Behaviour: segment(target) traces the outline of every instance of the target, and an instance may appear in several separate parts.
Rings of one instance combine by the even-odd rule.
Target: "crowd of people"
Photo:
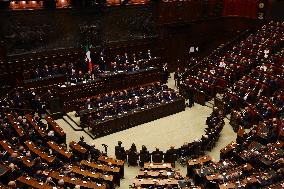
[[[281,43],[281,39],[283,39],[283,24],[279,23],[269,23],[271,24],[266,24],[255,32],[251,34],[243,40],[239,41],[227,46],[226,49],[223,49],[218,52],[213,54],[201,63],[204,66],[195,66],[194,71],[190,69],[185,70],[191,74],[181,73],[184,71],[177,71],[176,78],[177,82],[182,84],[182,87],[194,89],[191,91],[200,91],[205,94],[207,100],[214,98],[217,92],[224,91],[225,88],[241,78],[248,73],[254,68],[259,69],[267,69],[266,65],[260,66],[262,62],[271,62],[271,55],[276,47]],[[264,80],[266,84],[270,85],[273,84],[274,76],[265,79],[267,76],[261,74],[257,76],[260,80]],[[278,73],[275,76],[280,75],[279,70],[272,66],[269,66],[270,73],[277,69]],[[261,85],[259,90],[264,90]],[[256,74],[253,71],[251,75]],[[273,88],[277,88],[276,84]],[[281,54],[281,51],[277,53]]]
[[[266,50],[266,55],[260,59],[256,58],[258,64],[250,68],[251,70],[224,93],[223,98],[224,106],[224,114],[228,114],[232,111],[230,123],[238,134],[236,142],[229,145],[221,150],[221,160],[218,162],[212,162],[201,166],[200,171],[197,171],[195,177],[198,178],[197,182],[205,187],[214,188],[222,187],[243,188],[283,188],[283,117],[283,80],[282,75],[284,72],[283,66],[279,63],[284,61],[281,55],[283,51],[278,39],[283,39],[284,33],[283,25],[278,22],[270,22],[269,24],[262,27],[255,36],[250,35],[246,42],[242,42],[242,47],[249,49],[253,47],[258,48],[266,45],[270,47],[276,45],[275,48]],[[264,37],[269,35],[269,40]],[[249,128],[249,132],[244,131]]]
[[[276,48],[274,48],[270,55],[260,61],[260,63],[254,69],[253,67],[251,71],[248,75],[244,76],[233,85],[223,96],[223,100],[226,104],[225,108],[225,112],[228,113],[232,110],[235,110],[233,117],[237,117],[237,121],[247,128],[251,127],[255,122],[268,119],[274,116],[280,115],[283,111],[282,102],[283,104],[283,98],[282,100],[284,81],[282,76],[284,73],[284,68],[278,63],[281,58],[281,54],[283,47],[279,46]],[[276,32],[278,34],[283,36],[284,32],[283,27],[277,27],[278,28],[282,28],[282,33]],[[265,25],[261,30],[269,28]],[[270,27],[274,27],[272,23]],[[263,37],[260,41],[264,41]]]
[[[195,171],[196,184],[206,187],[213,188],[217,188],[229,186],[233,188],[283,188],[283,181],[284,177],[283,166],[283,138],[281,138],[281,129],[278,128],[280,119],[276,117],[270,118],[260,122],[255,128],[252,128],[249,132],[245,132],[241,128],[238,133],[237,141],[221,149],[221,160],[217,162],[209,162],[197,169],[200,171]]]
[[[185,77],[181,84],[187,84],[207,94],[211,94],[209,86],[216,85],[223,79],[228,84],[235,83],[226,92],[223,97],[225,111],[214,108],[212,114],[205,120],[208,127],[201,138],[190,143],[185,144],[179,148],[172,147],[165,152],[158,149],[150,153],[144,145],[139,152],[134,143],[129,150],[125,150],[120,141],[115,148],[116,159],[127,161],[130,166],[144,166],[144,162],[165,163],[171,163],[173,166],[178,159],[184,165],[188,159],[197,158],[213,148],[221,133],[224,123],[223,116],[233,110],[234,114],[239,115],[237,126],[238,135],[236,141],[221,150],[221,160],[217,162],[208,161],[193,168],[195,171],[186,176],[193,178],[195,184],[207,188],[219,188],[223,186],[250,188],[283,188],[284,173],[283,168],[283,122],[284,87],[283,72],[284,52],[282,46],[280,49],[274,48],[284,36],[284,25],[277,22],[271,22],[233,47],[222,56],[212,56],[206,69],[199,68],[195,75]],[[9,174],[4,173],[7,178],[0,181],[12,188],[20,188],[27,184],[23,181],[28,180],[42,185],[60,188],[79,188],[89,184],[93,186],[105,186],[112,189],[118,182],[106,180],[112,175],[115,179],[117,175],[108,170],[119,168],[111,163],[106,163],[100,157],[106,155],[98,150],[95,145],[88,145],[82,137],[79,142],[69,146],[71,150],[67,149],[65,132],[49,117],[41,118],[36,109],[28,114],[29,110],[23,110],[28,100],[18,92],[13,95],[1,100],[0,126],[0,167],[5,167]],[[77,114],[80,115],[81,111],[95,111],[96,119],[102,119],[106,116],[113,116],[125,111],[130,111],[138,107],[143,107],[153,103],[161,103],[173,100],[180,95],[174,91],[169,90],[165,85],[154,84],[149,86],[134,88],[114,93],[101,95],[93,99],[87,100],[82,108],[78,109]],[[55,68],[51,72],[48,66],[39,72],[46,76],[57,72]],[[99,177],[91,177],[84,174],[94,172],[98,172]],[[174,178],[183,179],[178,173]],[[123,178],[123,174],[119,173],[118,179]],[[182,77],[183,73],[178,73],[177,78]],[[236,75],[236,68],[242,73]],[[123,61],[118,56],[116,61]],[[250,130],[244,132],[243,127]],[[119,162],[115,160],[111,162]]]
[[[111,71],[109,72],[123,71],[132,72],[152,66],[150,61],[153,59],[158,58],[153,56],[150,49],[146,52],[140,52],[136,54],[128,55],[126,51],[123,55],[119,55],[119,54],[114,57],[110,57],[106,55],[105,50],[100,51],[100,53],[92,53],[88,51],[90,53],[86,53],[86,58],[84,61],[91,62],[80,65],[72,63],[63,63],[60,65],[54,64],[50,65],[46,64],[42,67],[38,67],[31,71],[27,70],[23,75],[23,79],[36,79],[48,77],[60,74],[66,75],[71,82],[79,82],[85,80],[93,79],[106,72]],[[83,65],[89,65],[87,66],[81,66]],[[84,57],[81,58],[84,59]],[[88,67],[88,69],[85,68]]]
[[[106,152],[100,152],[94,144],[90,145],[85,142],[82,136],[79,142],[70,142],[68,151],[66,141],[66,135],[62,129],[48,115],[43,118],[39,114],[31,112],[27,110],[11,108],[10,101],[3,100],[2,105],[7,109],[2,109],[0,115],[0,153],[1,177],[0,182],[10,188],[22,188],[38,186],[49,188],[55,187],[58,188],[75,188],[77,189],[86,187],[97,188],[113,188],[118,185],[123,175],[111,171],[114,166],[118,169],[116,165],[110,166],[108,162],[104,162],[106,158],[100,161],[98,159],[106,156]],[[96,168],[83,165],[82,161],[91,162]],[[92,173],[97,172],[92,176],[87,174]],[[116,179],[110,179],[116,176]],[[80,172],[79,170],[85,170]]]
[[[177,160],[184,166],[186,165],[188,159],[189,159],[203,155],[206,151],[210,151],[214,147],[220,136],[220,132],[221,132],[225,123],[223,118],[218,109],[215,107],[211,115],[207,118],[206,123],[208,127],[206,128],[205,133],[200,139],[197,139],[190,143],[186,143],[177,149],[173,145],[165,153],[158,148],[154,151],[150,153],[147,149],[147,147],[143,145],[141,150],[138,152],[136,145],[133,143],[129,150],[125,150],[120,141],[118,142],[118,146],[115,147],[115,152],[116,158],[122,160],[126,160],[130,166],[135,166],[139,165],[139,166],[143,167],[145,162],[163,163],[171,163],[174,167]]]

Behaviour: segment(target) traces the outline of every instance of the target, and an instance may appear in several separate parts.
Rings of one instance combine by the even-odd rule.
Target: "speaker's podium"
[[[59,119],[63,117],[63,112],[64,114],[63,108],[63,104],[60,99],[61,98],[58,97],[50,99],[49,103],[50,115],[53,119]]]

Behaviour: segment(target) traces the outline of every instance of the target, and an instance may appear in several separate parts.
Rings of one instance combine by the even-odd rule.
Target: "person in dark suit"
[[[51,71],[48,66],[49,65],[45,65],[43,71],[42,69],[42,74],[40,74],[44,77],[50,76],[51,75]]]
[[[133,143],[131,146],[131,147],[128,152],[128,164],[131,166],[137,166],[138,162],[138,158],[139,158],[137,151],[136,145]]]
[[[157,147],[156,150],[152,152],[152,161],[155,163],[161,163],[163,160],[163,155],[164,155],[162,151],[160,151]]]
[[[106,71],[107,67],[105,58],[102,54],[99,58],[99,66],[100,70],[105,71]]]
[[[126,160],[126,153],[124,147],[120,146],[122,145],[122,142],[120,141],[118,141],[118,146],[115,146],[115,153],[116,159],[121,160]]]
[[[56,75],[60,73],[58,68],[56,64],[54,64],[52,70],[52,75]]]
[[[115,61],[113,62],[111,62],[110,67],[110,71],[114,72],[118,71],[118,69],[117,62]]]
[[[93,105],[90,99],[87,99],[87,103],[86,101],[85,106],[87,109],[93,109]]]
[[[177,68],[176,72],[174,74],[175,86],[179,87],[181,78],[181,72],[180,68]]]
[[[60,67],[59,73],[60,71],[60,73],[65,75],[69,72],[68,71],[67,67],[65,63],[63,63]]]
[[[71,83],[76,83],[77,81],[77,77],[76,70],[74,69],[72,69],[71,72],[70,76],[69,74],[69,79]]]
[[[117,56],[116,54],[115,61],[119,66],[121,66],[122,63],[123,65],[122,59],[119,54]]]
[[[142,168],[143,167],[145,162],[150,162],[151,160],[151,156],[145,145],[143,145],[139,155],[140,155],[140,159],[139,164]]]
[[[19,92],[16,92],[14,97],[13,100],[13,104],[18,108],[23,108],[24,106],[24,101],[22,97],[21,97]]]
[[[166,62],[164,65],[163,63],[162,69],[163,79],[163,83],[167,83],[169,75],[168,66],[168,65]]]
[[[176,148],[175,150],[174,146],[171,146],[170,149],[167,150],[164,156],[164,162],[170,163],[174,166],[173,167],[175,167],[174,164],[175,166],[175,162],[177,159],[178,154]]]
[[[89,71],[84,75],[84,80],[91,80],[92,78],[92,73],[93,72]]]
[[[129,59],[128,54],[125,52],[123,57],[122,58],[123,63],[128,64],[130,62]]]
[[[133,52],[132,58],[132,62],[136,64],[137,60],[136,54],[134,53]]]
[[[41,74],[38,68],[36,68],[33,73],[33,78],[36,78],[34,79],[39,78],[41,77]]]
[[[82,71],[79,71],[77,77],[77,82],[82,82],[84,79],[84,75]]]
[[[273,114],[271,106],[270,108],[269,106],[263,114],[263,117],[266,118],[268,118],[272,116]]]
[[[152,57],[151,50],[149,48],[146,55],[146,59],[151,59]]]

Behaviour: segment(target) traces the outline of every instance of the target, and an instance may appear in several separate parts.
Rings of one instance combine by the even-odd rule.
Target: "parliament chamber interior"
[[[107,189],[250,189],[284,189],[284,0],[34,0],[0,0],[0,189],[78,189],[82,188]]]

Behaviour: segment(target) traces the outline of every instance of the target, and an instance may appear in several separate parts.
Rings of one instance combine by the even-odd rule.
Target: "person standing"
[[[168,68],[168,64],[166,63],[164,63],[162,67],[162,69],[163,81],[161,82],[166,83],[167,83],[169,74]]]

